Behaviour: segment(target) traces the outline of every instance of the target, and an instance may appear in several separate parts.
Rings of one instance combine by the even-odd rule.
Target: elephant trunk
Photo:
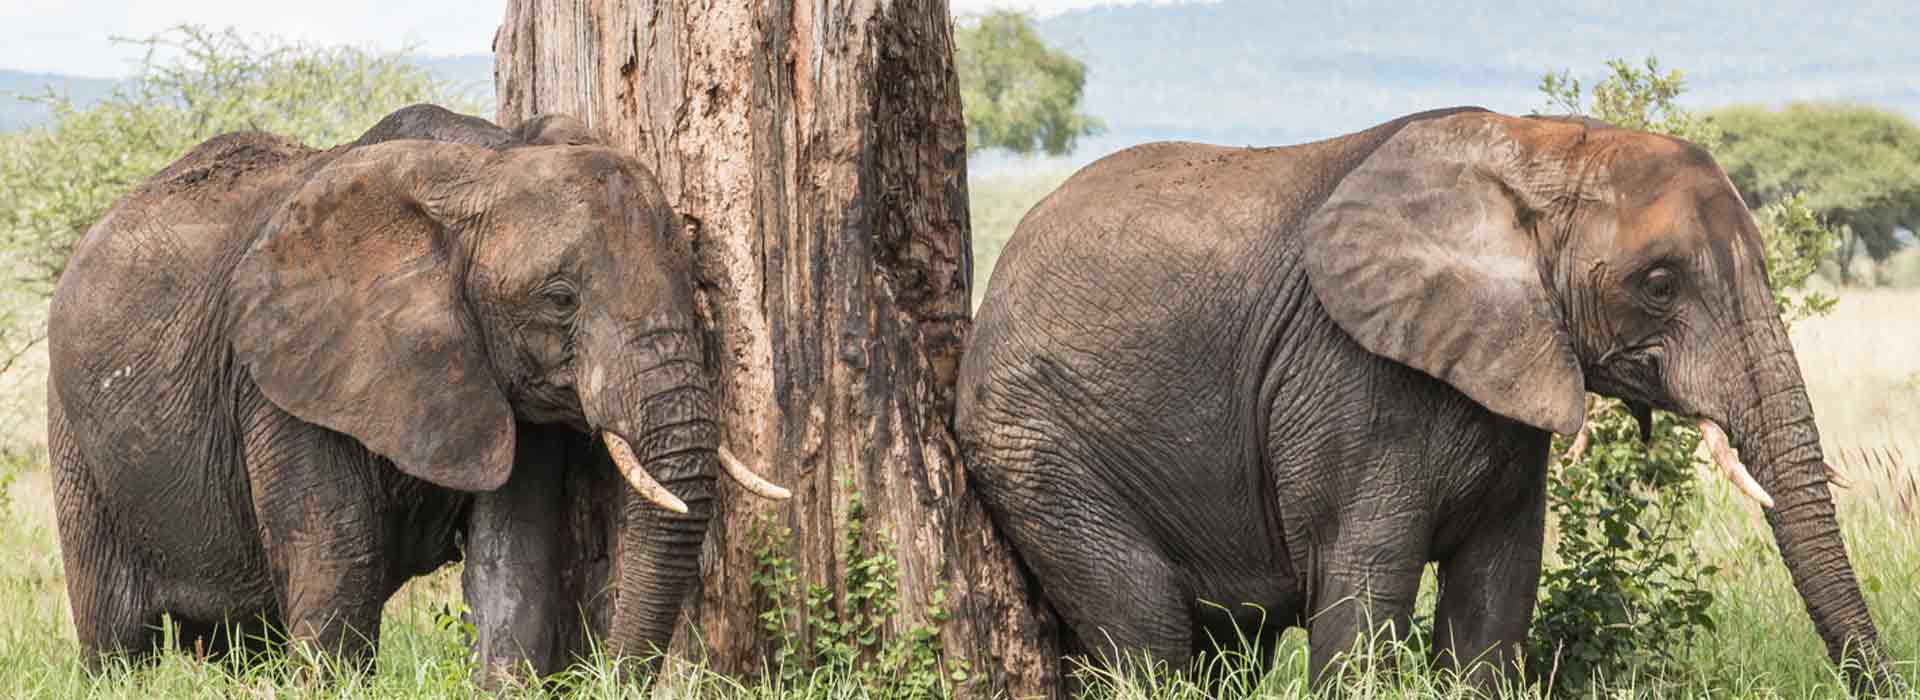
[[[616,367],[594,363],[589,349],[587,388],[582,400],[590,423],[599,431],[630,489],[620,489],[617,522],[612,526],[610,594],[614,596],[609,629],[603,632],[604,651],[613,656],[645,657],[667,650],[686,592],[698,577],[698,561],[711,513],[719,442],[710,381],[704,368],[698,337],[689,332],[646,333],[643,352],[635,352],[632,342],[612,356],[634,363]],[[641,479],[660,489],[652,495],[641,492]]]
[[[1734,448],[1752,465],[1754,478],[1775,503],[1765,513],[1788,571],[1832,660],[1844,667],[1855,690],[1898,691],[1901,687],[1877,634],[1846,551],[1827,480],[1828,475],[1810,403],[1783,324],[1776,315],[1751,320],[1747,326],[1756,330],[1747,347],[1750,362],[1743,380],[1730,385],[1751,387],[1752,394],[1728,410]]]

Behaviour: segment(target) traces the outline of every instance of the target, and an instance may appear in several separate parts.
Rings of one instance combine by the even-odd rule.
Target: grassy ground
[[[308,682],[299,659],[274,658],[243,668],[172,653],[149,668],[115,670],[95,679],[80,669],[64,591],[43,445],[44,355],[29,354],[0,380],[0,420],[13,425],[0,460],[7,507],[0,511],[0,698],[131,698],[164,697],[261,698],[471,698],[462,638],[438,613],[459,599],[457,573],[449,570],[415,582],[390,604],[378,668],[371,674],[344,672],[332,686]],[[1909,679],[1920,680],[1920,490],[1920,322],[1920,291],[1847,291],[1834,315],[1798,324],[1793,334],[1828,448],[1853,485],[1837,493],[1848,543],[1876,618]],[[1841,693],[1757,509],[1714,477],[1702,488],[1708,515],[1694,537],[1704,558],[1723,569],[1712,581],[1718,630],[1686,653],[1691,675],[1677,679],[1628,681],[1606,698],[1734,697],[1827,698]],[[889,697],[886,690],[818,676],[785,691],[678,667],[671,687],[653,693],[617,682],[618,672],[602,663],[568,675],[550,687],[520,689],[515,697],[772,697],[845,698]],[[1090,676],[1095,698],[1304,698],[1306,658],[1302,635],[1294,631],[1264,672],[1230,658],[1222,685],[1207,690],[1167,673],[1132,679]],[[1028,207],[1060,181],[1066,173],[1041,173],[976,180],[973,185],[977,280],[984,283],[1004,239]],[[1465,697],[1445,679],[1425,671],[1419,654],[1402,648],[1353,673],[1354,697]]]

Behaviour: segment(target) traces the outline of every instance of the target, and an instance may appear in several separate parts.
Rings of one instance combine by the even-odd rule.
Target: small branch
[[[19,346],[11,349],[6,352],[4,360],[0,360],[0,375],[4,375],[13,368],[16,363],[36,346],[46,338],[46,331],[43,326],[28,337],[27,341]]]

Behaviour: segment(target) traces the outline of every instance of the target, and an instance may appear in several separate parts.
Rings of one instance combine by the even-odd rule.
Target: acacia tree
[[[1777,109],[1749,106],[1723,108],[1709,115],[1725,134],[1723,146],[1716,151],[1730,178],[1751,207],[1802,196],[1807,207],[1841,233],[1841,244],[1833,252],[1842,283],[1852,283],[1852,264],[1862,251],[1874,264],[1883,263],[1904,245],[1898,229],[1920,230],[1920,126],[1900,114],[1863,105],[1799,103]]]
[[[1082,61],[1047,45],[1033,29],[1027,15],[1011,10],[998,10],[963,21],[955,31],[956,59],[971,149],[1000,149],[1023,156],[1039,152],[1055,156],[1070,154],[1079,138],[1095,134],[1103,128],[1102,121],[1077,110],[1085,87],[1086,69]]]
[[[495,42],[498,118],[505,127],[544,113],[570,113],[652,169],[682,220],[695,252],[700,305],[721,383],[719,402],[730,449],[794,491],[793,499],[776,505],[722,489],[705,540],[699,582],[687,600],[672,651],[728,674],[755,673],[781,649],[762,616],[771,601],[753,585],[763,517],[792,532],[786,560],[824,608],[843,610],[865,594],[847,589],[854,554],[842,547],[856,492],[865,529],[885,531],[898,550],[898,614],[868,617],[883,635],[899,636],[938,622],[940,651],[971,669],[965,694],[1048,695],[1058,684],[1057,654],[1044,608],[1031,599],[1007,544],[995,532],[964,478],[950,430],[956,362],[969,330],[970,260],[963,123],[945,0],[718,1],[512,0]],[[804,628],[819,617],[809,613],[792,622]]]

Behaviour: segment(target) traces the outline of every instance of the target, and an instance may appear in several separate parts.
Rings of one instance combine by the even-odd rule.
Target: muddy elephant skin
[[[1747,492],[1762,500],[1784,561],[1832,660],[1847,660],[1855,687],[1899,688],[1841,540],[1811,407],[1767,280],[1762,243],[1749,211],[1712,158],[1694,144],[1578,118],[1517,118],[1464,107],[1412,115],[1347,136],[1285,148],[1231,148],[1189,143],[1147,143],[1086,166],[1028,213],[998,259],[959,378],[957,438],[990,511],[1084,651],[1140,653],[1175,664],[1264,620],[1269,640],[1289,625],[1307,626],[1316,678],[1370,620],[1407,631],[1424,565],[1439,562],[1434,654],[1463,666],[1490,683],[1527,635],[1540,571],[1549,436],[1581,429],[1586,390],[1687,417],[1726,437],[1752,467]]]
[[[354,143],[320,152],[260,131],[223,135],[201,144],[117,203],[80,241],[55,293],[50,314],[50,435],[62,549],[78,638],[91,664],[108,654],[144,655],[156,647],[163,613],[181,625],[181,639],[217,653],[239,642],[228,631],[308,642],[362,663],[371,661],[383,603],[407,580],[467,554],[466,593],[479,631],[481,672],[552,671],[585,651],[588,631],[613,655],[665,649],[684,592],[693,579],[720,459],[709,366],[693,300],[690,251],[657,183],[636,161],[599,145],[573,119],[545,116],[514,132],[424,104],[397,112]]]

